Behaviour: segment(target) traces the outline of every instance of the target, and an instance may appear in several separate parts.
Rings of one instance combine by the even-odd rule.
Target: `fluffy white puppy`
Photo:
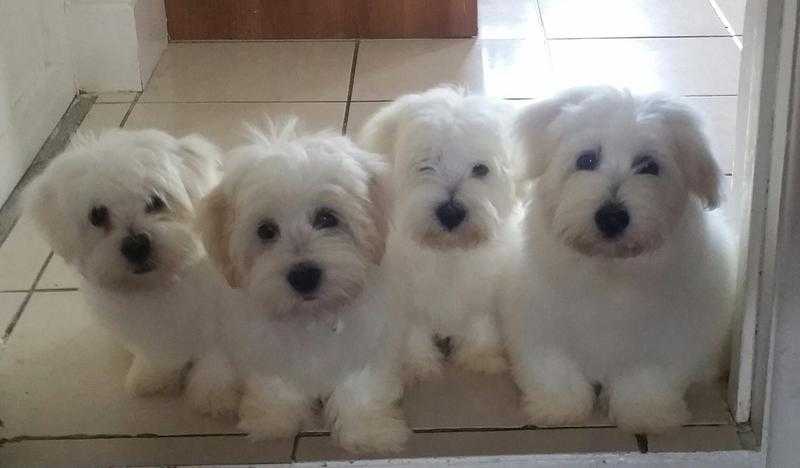
[[[221,290],[227,289],[223,280],[205,258],[199,235],[194,231],[195,206],[219,179],[219,152],[215,146],[197,135],[178,139],[156,130],[133,131],[113,130],[98,136],[79,136],[28,188],[25,199],[27,212],[34,218],[55,252],[76,268],[83,278],[82,290],[99,322],[117,335],[134,357],[126,382],[127,389],[137,396],[179,388],[181,372],[187,364],[204,352],[211,339]]]
[[[577,422],[589,416],[595,402],[595,385],[600,385],[611,419],[624,429],[640,433],[655,433],[686,422],[690,415],[683,397],[689,383],[717,378],[728,360],[723,351],[729,334],[733,270],[731,238],[721,216],[703,210],[717,207],[720,200],[720,173],[696,114],[685,103],[659,95],[637,96],[608,86],[574,89],[531,105],[520,114],[517,127],[529,160],[529,176],[536,179],[524,227],[527,245],[518,265],[505,276],[501,315],[515,378],[524,395],[524,404],[532,424],[555,425]]]
[[[495,315],[498,272],[510,245],[509,237],[514,229],[513,217],[515,202],[510,153],[507,148],[506,117],[512,114],[507,104],[479,96],[467,96],[455,89],[445,87],[403,97],[379,111],[364,127],[360,142],[368,150],[385,155],[391,162],[392,185],[394,190],[393,227],[388,239],[386,264],[391,274],[394,307],[406,315],[409,323],[405,364],[410,377],[423,378],[441,371],[441,348],[455,363],[476,371],[497,372],[506,368]]]
[[[243,292],[243,304],[224,328],[224,340],[243,383],[243,397],[239,412],[241,428],[256,438],[291,437],[309,420],[321,402],[335,438],[344,448],[354,451],[386,451],[399,449],[409,435],[398,405],[402,392],[398,353],[403,328],[391,322],[386,305],[383,274],[378,266],[384,250],[386,223],[381,180],[384,164],[379,157],[360,150],[347,138],[331,133],[298,136],[292,123],[267,135],[254,132],[254,143],[234,150],[221,185],[206,198],[201,217],[203,236],[210,254],[232,285]]]

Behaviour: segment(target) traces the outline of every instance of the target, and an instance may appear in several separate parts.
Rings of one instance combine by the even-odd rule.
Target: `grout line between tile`
[[[345,135],[347,131],[347,127],[349,116],[350,106],[352,101],[352,97],[357,66],[358,55],[360,44],[360,40],[355,42],[351,67],[350,78],[348,87],[348,91],[342,127],[342,134]]]
[[[277,104],[281,103],[290,104],[339,104],[346,103],[348,100],[207,100],[175,101],[155,100],[157,101],[141,100],[140,104],[159,104],[163,105],[168,104]]]
[[[718,18],[723,24],[724,28],[730,33],[727,35],[731,38],[741,52],[743,48],[742,39],[742,35],[737,35],[729,20],[718,3],[714,0],[708,0],[711,6]]]
[[[599,36],[577,37],[567,37],[547,38],[548,41],[568,41],[591,40],[624,40],[628,39],[632,40],[647,39],[690,39],[713,38],[728,38],[732,35],[724,34],[719,34],[715,35],[674,35],[652,36]]]
[[[30,441],[49,441],[72,440],[96,440],[119,439],[131,439],[192,438],[231,437],[247,437],[246,433],[218,433],[196,434],[170,434],[162,435],[150,433],[141,433],[139,434],[71,434],[56,436],[31,436],[23,435],[10,438],[0,438],[0,446],[9,443],[16,443]]]
[[[136,94],[136,95],[131,102],[129,107],[122,119],[119,125],[119,128],[124,128],[125,124],[126,124],[128,119],[142,95],[144,93],[141,92]]]
[[[326,39],[320,38],[300,38],[296,39],[210,39],[180,40],[170,39],[168,44],[182,44],[205,43],[224,43],[228,44],[233,43],[298,43],[309,42],[332,43],[336,43],[353,42],[360,39],[356,38],[330,38]]]
[[[48,293],[59,292],[73,292],[81,290],[77,287],[68,287],[66,288],[37,288],[33,291],[38,292],[44,292]]]
[[[0,339],[0,343],[5,343],[10,337],[16,325],[20,319],[35,290],[36,286],[42,277],[54,254],[51,250],[43,263],[36,277],[22,302],[6,328],[3,335]]]
[[[290,456],[290,460],[293,462],[297,462],[296,456],[299,443],[301,437],[301,433],[299,433],[295,435],[293,439],[292,448]]]
[[[540,0],[532,0],[534,1],[536,5],[537,15],[537,20],[542,31],[542,34],[545,39],[549,38],[548,37],[546,30],[546,25],[545,27],[544,20],[541,5],[539,1]]]

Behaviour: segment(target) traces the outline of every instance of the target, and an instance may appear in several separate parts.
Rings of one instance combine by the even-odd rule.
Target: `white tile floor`
[[[396,96],[445,82],[457,82],[476,92],[516,99],[520,106],[558,86],[604,81],[641,90],[666,90],[685,95],[708,120],[711,137],[724,172],[732,173],[739,51],[730,34],[742,34],[743,0],[480,0],[480,37],[473,40],[380,40],[170,44],[144,94],[120,93],[100,96],[81,128],[96,131],[124,124],[125,128],[158,127],[179,135],[202,131],[227,149],[244,140],[242,120],[256,123],[265,115],[297,114],[312,128],[332,127],[354,133],[371,113]],[[333,447],[325,433],[306,434],[293,441],[251,444],[240,435],[231,421],[208,420],[192,413],[181,400],[172,398],[134,399],[122,392],[122,379],[129,359],[112,338],[91,322],[81,296],[77,275],[50,251],[27,220],[20,220],[0,249],[0,357],[0,460],[2,467],[286,462],[352,458]],[[449,370],[442,379],[411,389],[404,402],[410,424],[417,431],[402,456],[469,455],[640,450],[635,438],[616,431],[600,413],[584,428],[523,429],[525,422],[516,405],[517,392],[507,376],[487,377]],[[719,388],[698,388],[689,397],[695,415],[691,426],[675,434],[648,438],[650,450],[715,450],[740,446]]]

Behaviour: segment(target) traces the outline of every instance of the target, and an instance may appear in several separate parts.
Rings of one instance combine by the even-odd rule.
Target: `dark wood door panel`
[[[325,38],[419,38],[471,37],[477,33],[477,0],[165,0],[170,38],[174,40],[235,40]]]

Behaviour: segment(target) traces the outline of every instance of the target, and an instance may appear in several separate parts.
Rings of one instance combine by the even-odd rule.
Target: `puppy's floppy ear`
[[[699,115],[687,104],[679,100],[663,96],[657,96],[650,99],[645,108],[663,121],[669,131],[675,150],[676,161],[687,182],[688,188],[703,201],[706,208],[713,209],[719,206],[721,197],[721,172],[717,162],[712,153],[708,139],[703,129],[703,122]]]
[[[220,151],[218,147],[200,135],[192,134],[178,140],[179,152],[181,159],[181,178],[191,201],[195,204],[218,183],[221,175]]]
[[[545,171],[552,155],[557,138],[550,126],[563,112],[571,106],[577,105],[591,96],[608,89],[604,87],[581,87],[568,90],[545,99],[533,103],[525,108],[519,113],[513,126],[513,132],[517,140],[522,143],[522,149],[527,160],[527,175],[529,179],[534,179],[542,175]]]
[[[408,118],[409,112],[413,104],[419,100],[419,95],[407,95],[382,108],[367,121],[359,133],[358,142],[360,146],[370,152],[385,156],[391,162],[394,158],[394,150],[401,123]]]
[[[367,248],[370,258],[377,264],[381,262],[385,249],[385,244],[390,225],[391,196],[390,181],[388,166],[379,155],[367,152],[356,148],[354,153],[356,159],[368,175],[368,213],[372,221],[372,227],[367,229]]]
[[[47,241],[55,252],[62,257],[69,263],[73,261],[77,251],[77,245],[72,241],[75,237],[73,225],[66,219],[59,202],[58,189],[50,179],[47,171],[29,183],[22,196],[23,216],[29,216],[36,224]]]
[[[200,203],[197,221],[198,229],[208,254],[211,259],[222,273],[231,287],[236,288],[240,287],[240,276],[230,254],[230,243],[231,229],[235,221],[235,213],[229,199],[222,186],[219,185],[204,197]]]

